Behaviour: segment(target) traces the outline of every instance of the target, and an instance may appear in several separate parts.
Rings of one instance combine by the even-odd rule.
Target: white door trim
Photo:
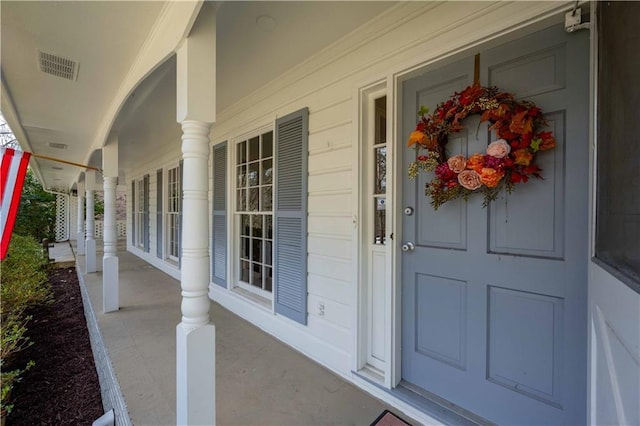
[[[382,79],[358,89],[356,97],[358,123],[356,141],[357,169],[354,164],[354,192],[358,194],[357,212],[354,218],[356,224],[355,237],[357,242],[354,257],[357,261],[357,269],[355,282],[357,282],[356,307],[356,352],[354,370],[360,372],[372,380],[390,388],[389,378],[390,370],[389,358],[390,354],[388,343],[390,339],[392,319],[390,315],[391,285],[391,262],[392,240],[387,237],[386,245],[376,246],[373,251],[371,242],[373,223],[371,168],[371,143],[374,124],[371,118],[375,99],[387,96],[387,125],[391,119],[389,112],[390,96],[386,79]],[[372,352],[373,334],[382,330],[373,330],[372,295],[373,295],[371,270],[374,252],[383,255],[385,260],[385,273],[382,284],[384,286],[383,305],[379,310],[383,311],[382,345],[384,349],[383,359],[372,360]],[[387,165],[389,165],[391,138],[391,126],[387,126]],[[387,206],[386,235],[391,235],[390,210]],[[387,188],[393,180],[389,167],[386,168]],[[391,193],[387,189],[386,199],[388,207]]]
[[[598,87],[598,45],[600,34],[598,34],[597,8],[602,6],[597,4],[591,8],[590,20],[591,24],[590,75],[590,106],[589,126],[590,130],[589,199],[589,254],[591,258],[588,263],[588,305],[589,309],[588,328],[587,417],[589,424],[597,424],[604,421],[622,424],[633,424],[637,419],[629,419],[627,414],[637,413],[637,394],[640,387],[640,342],[640,295],[608,270],[595,257],[596,247],[597,169],[598,122],[597,124]],[[634,376],[632,371],[625,371],[623,365],[630,365],[637,370]]]

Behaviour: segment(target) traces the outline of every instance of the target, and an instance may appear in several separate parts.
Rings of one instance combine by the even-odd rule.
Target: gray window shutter
[[[131,242],[132,246],[136,246],[136,225],[135,227],[136,221],[135,198],[135,185],[136,183],[135,178],[132,182],[131,194],[131,198],[130,202],[132,215],[131,216],[132,219],[131,224]]]
[[[227,284],[226,277],[227,251],[227,231],[226,220],[227,216],[226,203],[226,173],[227,151],[227,142],[224,142],[213,148],[213,194],[212,241],[212,282],[226,288]]]
[[[275,170],[276,174],[274,216],[274,253],[275,311],[306,326],[307,320],[307,236],[308,126],[308,109],[305,108],[276,120],[275,139]]]
[[[180,178],[179,183],[179,226],[178,247],[178,251],[179,255],[178,260],[178,265],[181,269],[182,249],[182,234],[183,224],[182,226],[183,218],[183,181],[184,177],[183,168],[183,160],[181,159],[179,163],[179,174]]]
[[[156,253],[158,258],[162,258],[163,252],[163,236],[162,238],[163,230],[162,222],[163,214],[163,170],[158,168],[156,181],[157,185],[156,202]]]
[[[150,251],[150,219],[149,186],[150,178],[148,174],[144,175],[143,182],[143,221],[143,232],[144,238],[143,245],[145,253]]]

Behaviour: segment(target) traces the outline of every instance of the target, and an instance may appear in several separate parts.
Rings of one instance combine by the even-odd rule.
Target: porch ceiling
[[[106,133],[118,133],[120,144],[120,169],[125,170],[143,159],[145,154],[157,150],[159,143],[179,143],[181,131],[175,120],[175,59],[171,58],[142,81],[129,96],[116,117],[110,117],[115,95],[123,86],[169,2],[145,1],[114,2],[2,1],[0,5],[1,31],[2,111],[25,150],[81,163],[87,161],[100,167],[100,154],[92,152],[100,146],[104,122],[113,123]],[[217,103],[219,112],[355,29],[395,3],[389,2],[250,2],[228,1],[217,4]],[[75,167],[35,159],[31,161],[46,187],[66,190],[73,186],[79,171]],[[38,67],[38,50],[79,62],[77,79],[71,80],[43,73]],[[50,147],[50,143],[67,145],[64,149]]]
[[[0,5],[1,21],[1,64],[3,87],[2,110],[24,149],[40,154],[82,163],[89,158],[89,151],[101,121],[163,7],[165,2],[114,2],[2,1]],[[32,160],[48,188],[70,188],[79,169],[48,161]],[[78,62],[77,79],[71,80],[41,72],[38,63],[38,50]],[[7,102],[12,102],[15,109],[15,117],[11,117]],[[63,149],[50,147],[51,143],[66,145]],[[20,125],[25,135],[20,136]]]

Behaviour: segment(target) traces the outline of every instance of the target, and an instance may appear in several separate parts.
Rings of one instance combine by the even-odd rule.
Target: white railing
[[[104,234],[104,222],[101,220],[95,220],[94,235],[94,239],[102,239]],[[126,220],[117,220],[116,229],[117,227],[117,236],[119,239],[126,238]]]

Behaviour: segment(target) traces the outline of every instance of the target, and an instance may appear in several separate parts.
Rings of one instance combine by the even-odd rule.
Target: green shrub
[[[46,272],[48,262],[44,257],[41,247],[32,237],[13,234],[7,256],[0,264],[0,359],[1,381],[0,410],[3,414],[10,411],[12,407],[8,400],[11,389],[16,381],[20,381],[20,375],[34,364],[30,361],[25,368],[6,371],[6,365],[18,352],[31,344],[26,334],[27,324],[30,318],[26,313],[28,307],[52,302],[52,293]]]
[[[25,368],[6,371],[6,363],[21,350],[33,344],[25,334],[27,330],[26,323],[32,318],[28,317],[22,318],[14,315],[10,315],[3,319],[2,326],[0,330],[0,380],[1,384],[0,389],[0,411],[3,416],[10,412],[14,406],[10,402],[10,394],[12,389],[16,382],[20,381],[21,375],[34,365],[33,361],[29,361]]]
[[[27,235],[32,235],[39,243],[44,237],[52,241],[55,239],[56,203],[56,196],[50,193],[45,192],[32,170],[29,168],[25,177],[24,185],[21,194],[20,204],[18,210],[14,227],[14,234]]]
[[[19,314],[27,307],[48,301],[51,297],[51,292],[46,272],[48,260],[44,258],[41,246],[32,237],[13,234],[7,256],[0,265],[1,282],[0,289],[0,295],[2,319],[11,314]]]

